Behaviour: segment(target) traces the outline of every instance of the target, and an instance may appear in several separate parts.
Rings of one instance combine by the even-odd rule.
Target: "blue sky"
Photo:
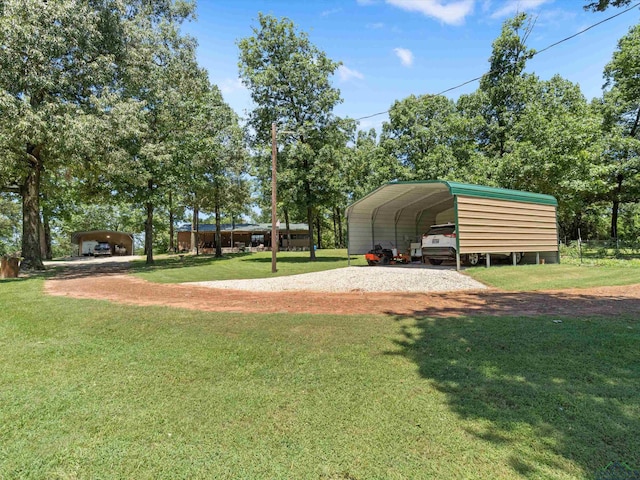
[[[211,81],[220,87],[227,102],[243,117],[251,108],[249,93],[238,80],[238,39],[251,35],[259,11],[291,19],[299,29],[308,33],[311,41],[332,59],[344,63],[333,79],[333,84],[340,89],[344,102],[334,111],[338,115],[356,118],[387,110],[393,102],[414,94],[436,93],[487,72],[492,41],[499,36],[503,21],[521,10],[536,16],[536,23],[528,42],[530,48],[540,49],[621,11],[610,7],[605,13],[585,12],[582,7],[586,2],[582,0],[321,0],[314,1],[294,0],[199,0],[196,21],[185,26],[184,31],[198,39],[198,61],[208,70]],[[610,60],[619,39],[634,25],[640,22],[640,10],[637,8],[531,59],[527,70],[546,80],[556,73],[580,85],[587,99],[601,95],[603,66]],[[360,121],[360,129],[379,128],[387,115]],[[473,91],[479,86],[476,82],[446,94],[451,98]]]

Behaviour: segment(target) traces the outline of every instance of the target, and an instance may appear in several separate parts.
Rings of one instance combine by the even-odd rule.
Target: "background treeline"
[[[42,258],[70,253],[70,232],[100,228],[144,233],[147,262],[153,262],[153,252],[171,250],[175,240],[174,225],[197,217],[215,224],[270,220],[271,182],[271,123],[278,126],[278,214],[282,227],[294,222],[306,222],[313,228],[309,246],[329,247],[346,245],[345,207],[387,181],[443,179],[551,194],[558,198],[561,239],[592,238],[638,241],[640,229],[640,25],[623,36],[603,74],[603,97],[587,101],[577,85],[557,76],[543,80],[525,68],[536,52],[526,47],[533,20],[523,13],[505,22],[477,90],[453,100],[442,95],[413,95],[392,104],[381,130],[359,131],[355,120],[335,116],[332,109],[343,100],[330,80],[341,63],[332,60],[289,20],[260,14],[252,35],[238,41],[240,76],[256,104],[244,126],[195,59],[195,40],[182,34],[179,25],[193,15],[194,5],[190,2],[127,0],[38,2],[5,0],[0,11],[0,247],[0,253],[20,251],[26,268],[42,268]],[[606,1],[591,8],[606,8]]]

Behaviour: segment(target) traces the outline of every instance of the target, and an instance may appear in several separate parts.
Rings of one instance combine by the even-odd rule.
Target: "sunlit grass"
[[[573,261],[565,264],[563,259],[561,264],[502,266],[495,266],[490,268],[478,267],[465,269],[465,273],[477,280],[488,285],[506,290],[517,291],[527,291],[572,288],[583,288],[603,286],[628,285],[640,284],[640,260],[608,261],[601,263],[577,264]]]
[[[587,478],[613,460],[640,466],[640,390],[639,327],[637,319],[565,319],[560,325],[547,318],[418,319],[382,316],[272,315],[221,314],[166,308],[134,307],[42,295],[42,278],[0,281],[0,406],[0,478],[112,478],[391,479],[436,478],[440,479]]]
[[[134,261],[133,268],[136,275],[149,281],[164,283],[173,283],[199,281],[262,278],[277,276],[284,276],[321,271],[348,266],[348,258],[346,249],[327,250],[323,249],[316,252],[316,260],[312,262],[309,258],[309,252],[278,252],[276,260],[277,272],[272,274],[272,252],[243,253],[226,255],[221,258],[216,258],[210,255],[204,256],[186,255],[181,257],[176,255],[166,255],[157,257],[154,266],[146,266],[143,261]],[[362,266],[367,264],[362,255],[352,255],[351,260],[351,266]]]

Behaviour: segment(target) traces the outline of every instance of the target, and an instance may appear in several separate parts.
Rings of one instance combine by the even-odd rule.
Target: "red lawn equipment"
[[[368,265],[372,266],[377,265],[387,265],[399,263],[409,263],[410,259],[407,255],[402,254],[398,254],[397,249],[386,249],[379,245],[375,245],[374,248],[367,253],[365,255]]]

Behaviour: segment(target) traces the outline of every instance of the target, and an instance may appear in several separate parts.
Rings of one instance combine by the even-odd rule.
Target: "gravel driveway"
[[[435,292],[486,289],[484,285],[463,274],[452,269],[436,268],[405,268],[398,266],[391,266],[387,267],[377,266],[375,267],[349,267],[319,272],[282,277],[242,280],[195,282],[186,283],[183,285],[194,285],[220,289],[246,290],[255,292],[262,291],[309,291],[332,292]]]

